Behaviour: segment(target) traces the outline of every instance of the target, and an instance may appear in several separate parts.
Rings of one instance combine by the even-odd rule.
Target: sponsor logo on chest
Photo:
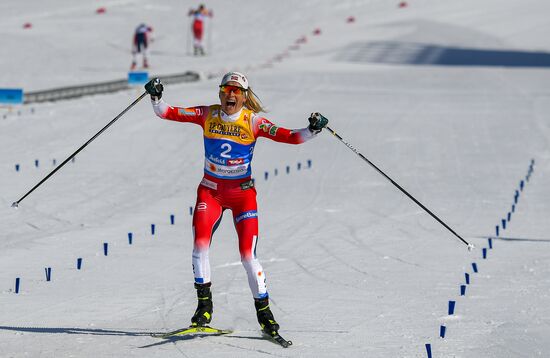
[[[208,159],[212,162],[223,165],[227,164],[226,163],[225,159],[220,158],[213,156],[215,155],[210,154],[208,157]]]
[[[276,136],[278,129],[279,128],[271,123],[265,122],[264,122],[259,125],[259,129],[267,133],[272,136]]]
[[[227,124],[214,122],[210,122],[208,129],[208,132],[214,134],[230,136],[235,137],[240,137],[242,128],[239,125],[235,124]]]
[[[239,158],[235,159],[228,159],[227,162],[228,165],[239,165],[244,163],[244,159],[242,158]]]

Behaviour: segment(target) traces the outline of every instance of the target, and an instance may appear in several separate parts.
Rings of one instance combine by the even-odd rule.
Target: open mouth
[[[236,100],[232,99],[228,99],[226,102],[226,107],[230,110],[235,109],[236,107]]]

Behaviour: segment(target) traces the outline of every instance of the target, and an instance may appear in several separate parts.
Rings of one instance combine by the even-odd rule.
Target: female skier
[[[150,94],[154,111],[161,118],[173,121],[195,123],[203,128],[205,155],[204,175],[197,190],[197,199],[193,217],[194,245],[192,255],[194,277],[198,300],[198,306],[191,320],[193,326],[203,326],[211,322],[213,309],[211,286],[211,274],[209,260],[209,248],[213,234],[221,220],[223,211],[231,208],[234,223],[238,236],[241,261],[246,271],[250,288],[254,299],[258,322],[265,333],[273,337],[278,335],[279,325],[275,320],[269,306],[269,297],[266,285],[265,273],[256,256],[256,247],[258,239],[258,219],[256,193],[251,175],[251,163],[257,138],[262,137],[283,143],[300,144],[313,138],[327,125],[328,120],[318,113],[311,114],[308,128],[291,130],[277,126],[257,113],[265,111],[261,103],[250,87],[247,79],[242,73],[230,72],[223,76],[219,90],[220,104],[182,108],[170,106],[161,99],[163,87],[159,79],[153,79],[145,85],[146,91]]]
[[[213,16],[211,11],[207,10],[202,3],[197,9],[190,9],[188,15],[193,17],[192,29],[193,33],[193,41],[194,55],[205,55],[204,49],[202,43],[204,24],[206,17],[211,17]]]

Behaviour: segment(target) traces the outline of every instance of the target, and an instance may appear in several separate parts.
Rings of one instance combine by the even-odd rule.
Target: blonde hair
[[[256,94],[253,92],[251,87],[249,87],[247,91],[248,92],[246,98],[245,104],[244,105],[249,109],[256,113],[264,112],[268,112],[267,111]]]

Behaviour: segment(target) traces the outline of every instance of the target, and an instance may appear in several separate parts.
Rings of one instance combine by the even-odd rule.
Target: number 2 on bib
[[[231,145],[227,143],[223,143],[221,146],[222,151],[223,150],[220,154],[221,157],[226,158],[231,158],[231,156],[229,154],[232,149]]]

